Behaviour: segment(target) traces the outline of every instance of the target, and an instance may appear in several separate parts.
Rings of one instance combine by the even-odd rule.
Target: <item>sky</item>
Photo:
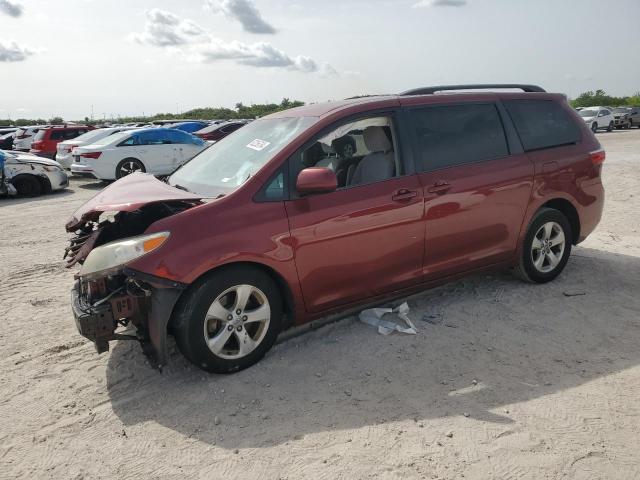
[[[340,99],[356,95],[392,93],[427,85],[475,83],[532,83],[573,97],[584,91],[601,88],[613,95],[629,95],[640,90],[640,0],[154,0],[0,0],[0,118],[46,118],[61,116],[68,120],[92,117],[96,118],[186,111],[198,107],[233,107],[237,103],[279,103],[283,97],[310,102]]]

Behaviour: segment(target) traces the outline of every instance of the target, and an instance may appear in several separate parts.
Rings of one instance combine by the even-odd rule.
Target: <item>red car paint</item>
[[[49,158],[54,159],[57,151],[57,144],[63,141],[72,139],[95,128],[91,126],[77,125],[53,126],[40,129],[36,135],[30,149],[30,153]]]
[[[407,106],[477,102],[497,102],[510,99],[545,99],[559,102],[572,117],[578,117],[560,95],[543,93],[470,93],[460,94],[373,97],[300,107],[275,114],[271,117],[317,116],[319,120],[294,140],[238,189],[222,198],[199,205],[151,224],[146,233],[170,231],[172,235],[160,248],[128,264],[131,269],[190,285],[208,271],[233,262],[248,262],[262,266],[277,277],[293,305],[295,321],[298,325],[320,316],[421,289],[483,268],[515,265],[526,228],[537,209],[550,202],[576,212],[576,243],[584,239],[596,226],[602,213],[604,193],[600,177],[601,165],[590,156],[601,147],[584,122],[576,118],[583,139],[578,144],[516,154],[495,160],[452,167],[426,173],[413,173],[380,182],[279,202],[258,202],[253,199],[267,180],[300,147],[326,127],[351,115],[395,111]],[[148,202],[171,198],[199,199],[167,186],[160,187],[151,176],[134,175],[135,191],[123,179],[111,186],[76,213],[76,219],[101,211],[134,208]],[[402,156],[411,157],[412,145],[401,144]]]

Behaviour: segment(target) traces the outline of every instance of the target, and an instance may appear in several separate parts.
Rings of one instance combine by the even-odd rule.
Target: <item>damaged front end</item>
[[[145,234],[149,226],[160,219],[179,213],[202,203],[196,199],[176,199],[140,205],[129,206],[129,211],[101,211],[92,210],[72,219],[67,225],[67,230],[74,233],[64,255],[67,260],[67,269],[80,264],[72,292],[72,308],[78,332],[94,343],[98,353],[109,351],[109,341],[128,339],[139,340],[145,352],[155,366],[161,368],[167,361],[166,330],[174,306],[186,285],[169,279],[155,276],[128,268],[129,263],[161,247],[171,234],[167,231]]]

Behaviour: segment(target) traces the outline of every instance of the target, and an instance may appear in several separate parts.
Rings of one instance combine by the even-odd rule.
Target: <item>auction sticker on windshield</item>
[[[267,147],[267,146],[271,143],[266,141],[258,139],[255,139],[245,146],[256,151],[260,151]]]

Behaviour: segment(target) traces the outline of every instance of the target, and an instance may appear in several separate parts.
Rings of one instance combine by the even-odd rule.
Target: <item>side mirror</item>
[[[296,185],[296,190],[302,195],[316,193],[325,193],[337,190],[337,178],[334,172],[330,168],[313,167],[302,169],[297,178]]]

